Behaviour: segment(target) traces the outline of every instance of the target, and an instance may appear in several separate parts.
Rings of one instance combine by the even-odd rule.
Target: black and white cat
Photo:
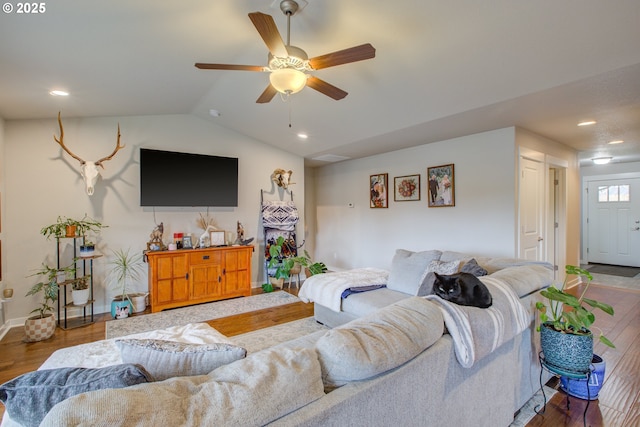
[[[478,278],[471,274],[467,273],[459,273],[451,275],[440,275],[435,272],[435,279],[433,287],[433,293],[443,299],[460,305],[471,306],[482,308],[489,308],[492,304],[492,297],[487,287]]]

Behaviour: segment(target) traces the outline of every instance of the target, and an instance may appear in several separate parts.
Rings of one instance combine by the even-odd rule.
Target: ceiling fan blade
[[[197,63],[196,62],[195,67],[200,69],[221,70],[232,70],[255,71],[265,71],[263,66],[244,65],[222,64]]]
[[[288,55],[287,49],[274,21],[272,16],[258,12],[248,14],[249,17],[273,56],[286,58]]]
[[[348,95],[348,93],[314,76],[310,76],[307,80],[307,86],[321,93],[330,97],[335,100],[339,100],[342,99]]]
[[[256,103],[266,103],[270,102],[277,93],[277,90],[270,83],[267,87],[257,100]]]
[[[327,54],[312,58],[309,61],[312,68],[316,70],[320,69],[344,64],[374,58],[375,56],[375,49],[370,43],[365,44]]]

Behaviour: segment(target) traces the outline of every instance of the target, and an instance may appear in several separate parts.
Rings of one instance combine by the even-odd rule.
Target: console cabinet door
[[[224,252],[224,292],[225,296],[237,296],[250,294],[250,274],[251,252],[245,248],[236,250],[232,249]]]
[[[188,259],[186,255],[180,254],[167,256],[161,256],[156,258],[153,267],[156,279],[155,282],[152,299],[155,304],[162,305],[171,304],[188,300],[189,298],[188,264]]]
[[[191,281],[191,295],[192,299],[205,299],[222,295],[222,270],[220,264],[214,264],[210,265],[204,264],[192,266],[190,275]]]

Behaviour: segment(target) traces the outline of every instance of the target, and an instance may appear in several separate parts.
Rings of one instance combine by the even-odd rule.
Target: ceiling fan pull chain
[[[291,103],[291,97],[289,96],[287,96],[288,105],[289,121],[289,128],[292,128],[291,119],[291,110],[292,112]]]

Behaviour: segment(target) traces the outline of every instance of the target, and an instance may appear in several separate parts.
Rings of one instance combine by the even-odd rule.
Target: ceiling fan
[[[269,50],[268,61],[268,66],[196,63],[195,66],[200,69],[256,71],[263,72],[270,72],[270,83],[263,93],[257,99],[256,103],[268,103],[279,92],[287,96],[300,91],[307,86],[336,100],[344,98],[348,93],[308,73],[316,70],[368,59],[375,58],[375,48],[370,44],[365,44],[308,59],[306,52],[300,48],[290,44],[290,19],[299,9],[299,4],[294,0],[282,0],[279,7],[287,17],[287,41],[286,46],[271,15],[256,12],[247,14]]]

